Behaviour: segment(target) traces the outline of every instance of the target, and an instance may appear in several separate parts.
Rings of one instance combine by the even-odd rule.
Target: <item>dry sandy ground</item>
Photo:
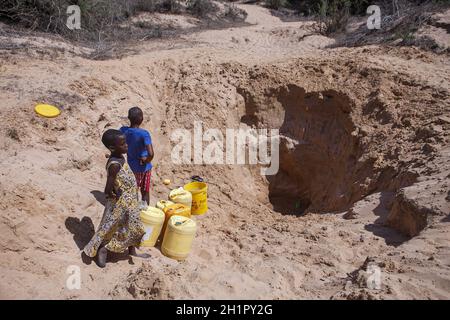
[[[68,50],[55,50],[38,38],[32,40],[42,48],[2,52],[0,60],[0,115],[4,125],[0,130],[0,298],[69,299],[114,298],[163,299],[167,298],[210,299],[448,299],[450,295],[449,202],[450,61],[447,55],[437,55],[414,48],[387,48],[377,47],[327,49],[335,40],[314,33],[311,22],[283,22],[261,7],[241,5],[247,12],[251,26],[195,33],[178,38],[143,43],[138,49],[139,53],[119,60],[94,61],[75,56]],[[105,183],[104,150],[99,138],[105,129],[126,124],[126,111],[133,105],[142,106],[146,116],[143,126],[152,133],[156,153],[152,202],[166,198],[170,189],[160,182],[165,178],[173,179],[172,187],[182,185],[194,174],[203,176],[209,184],[209,212],[196,218],[199,228],[191,254],[185,262],[177,262],[163,256],[158,248],[142,249],[152,255],[148,260],[115,255],[105,269],[99,269],[93,261],[82,261],[80,250],[89,239],[100,220],[102,212],[101,195]],[[258,167],[231,165],[176,165],[172,163],[170,135],[177,128],[192,129],[193,121],[202,121],[207,128],[237,128],[242,125],[281,129],[280,173],[267,179],[260,176]],[[33,111],[34,103],[43,101],[58,104],[63,112],[59,118],[48,120],[37,117]],[[366,289],[365,261],[367,257],[381,268],[381,290]],[[81,267],[81,290],[69,290],[66,286],[67,268],[72,265]],[[294,214],[293,203],[298,200],[309,207],[304,214]]]

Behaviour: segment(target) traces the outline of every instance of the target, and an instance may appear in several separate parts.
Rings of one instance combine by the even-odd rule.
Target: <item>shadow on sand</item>
[[[91,193],[99,203],[103,206],[105,206],[106,202],[106,197],[104,193],[98,190],[92,190]]]
[[[380,202],[377,207],[373,210],[374,214],[379,217],[373,223],[365,226],[366,230],[371,232],[376,236],[384,238],[387,245],[397,247],[410,239],[409,237],[403,235],[394,229],[386,225],[387,215],[388,217],[390,206],[394,197],[394,193],[390,192],[381,192]]]

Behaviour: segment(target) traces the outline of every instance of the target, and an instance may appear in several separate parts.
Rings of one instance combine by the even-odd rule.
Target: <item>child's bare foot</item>
[[[129,249],[129,255],[142,258],[147,259],[145,258],[149,258],[152,257],[148,254],[144,253],[141,254],[137,253],[136,248],[134,246],[130,246]]]
[[[104,268],[106,265],[107,253],[107,249],[105,247],[101,247],[103,248],[100,248],[97,254],[98,263],[99,267]]]

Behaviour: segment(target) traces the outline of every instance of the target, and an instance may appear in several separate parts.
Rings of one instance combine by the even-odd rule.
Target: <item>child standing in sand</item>
[[[127,159],[130,166],[135,175],[138,188],[141,190],[142,200],[150,204],[150,197],[149,195],[151,179],[151,172],[152,166],[151,162],[154,156],[154,153],[150,133],[146,130],[139,127],[143,121],[143,111],[138,107],[134,107],[130,109],[129,108],[128,117],[130,124],[129,128],[125,126],[119,129],[126,137],[126,141],[128,145]]]
[[[99,227],[97,231],[83,250],[86,255],[92,258],[97,255],[99,267],[105,267],[108,251],[112,252],[121,253],[128,249],[130,255],[142,257],[146,257],[146,255],[137,255],[135,247],[139,245],[145,232],[139,216],[138,201],[138,196],[135,177],[122,155],[127,152],[128,147],[126,141],[125,136],[118,130],[109,129],[103,134],[102,139],[103,144],[109,149],[111,153],[106,165],[107,175],[107,180],[105,188],[106,200],[105,211]]]

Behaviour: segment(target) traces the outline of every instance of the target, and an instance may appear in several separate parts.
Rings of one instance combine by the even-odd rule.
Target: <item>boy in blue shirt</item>
[[[119,129],[126,136],[126,143],[128,144],[127,161],[135,176],[138,188],[141,190],[142,200],[147,202],[149,205],[150,198],[149,194],[150,188],[151,172],[152,166],[151,162],[154,156],[151,137],[149,131],[139,128],[143,121],[143,111],[138,107],[132,107],[128,112],[128,118],[130,121],[130,127],[125,126]]]

